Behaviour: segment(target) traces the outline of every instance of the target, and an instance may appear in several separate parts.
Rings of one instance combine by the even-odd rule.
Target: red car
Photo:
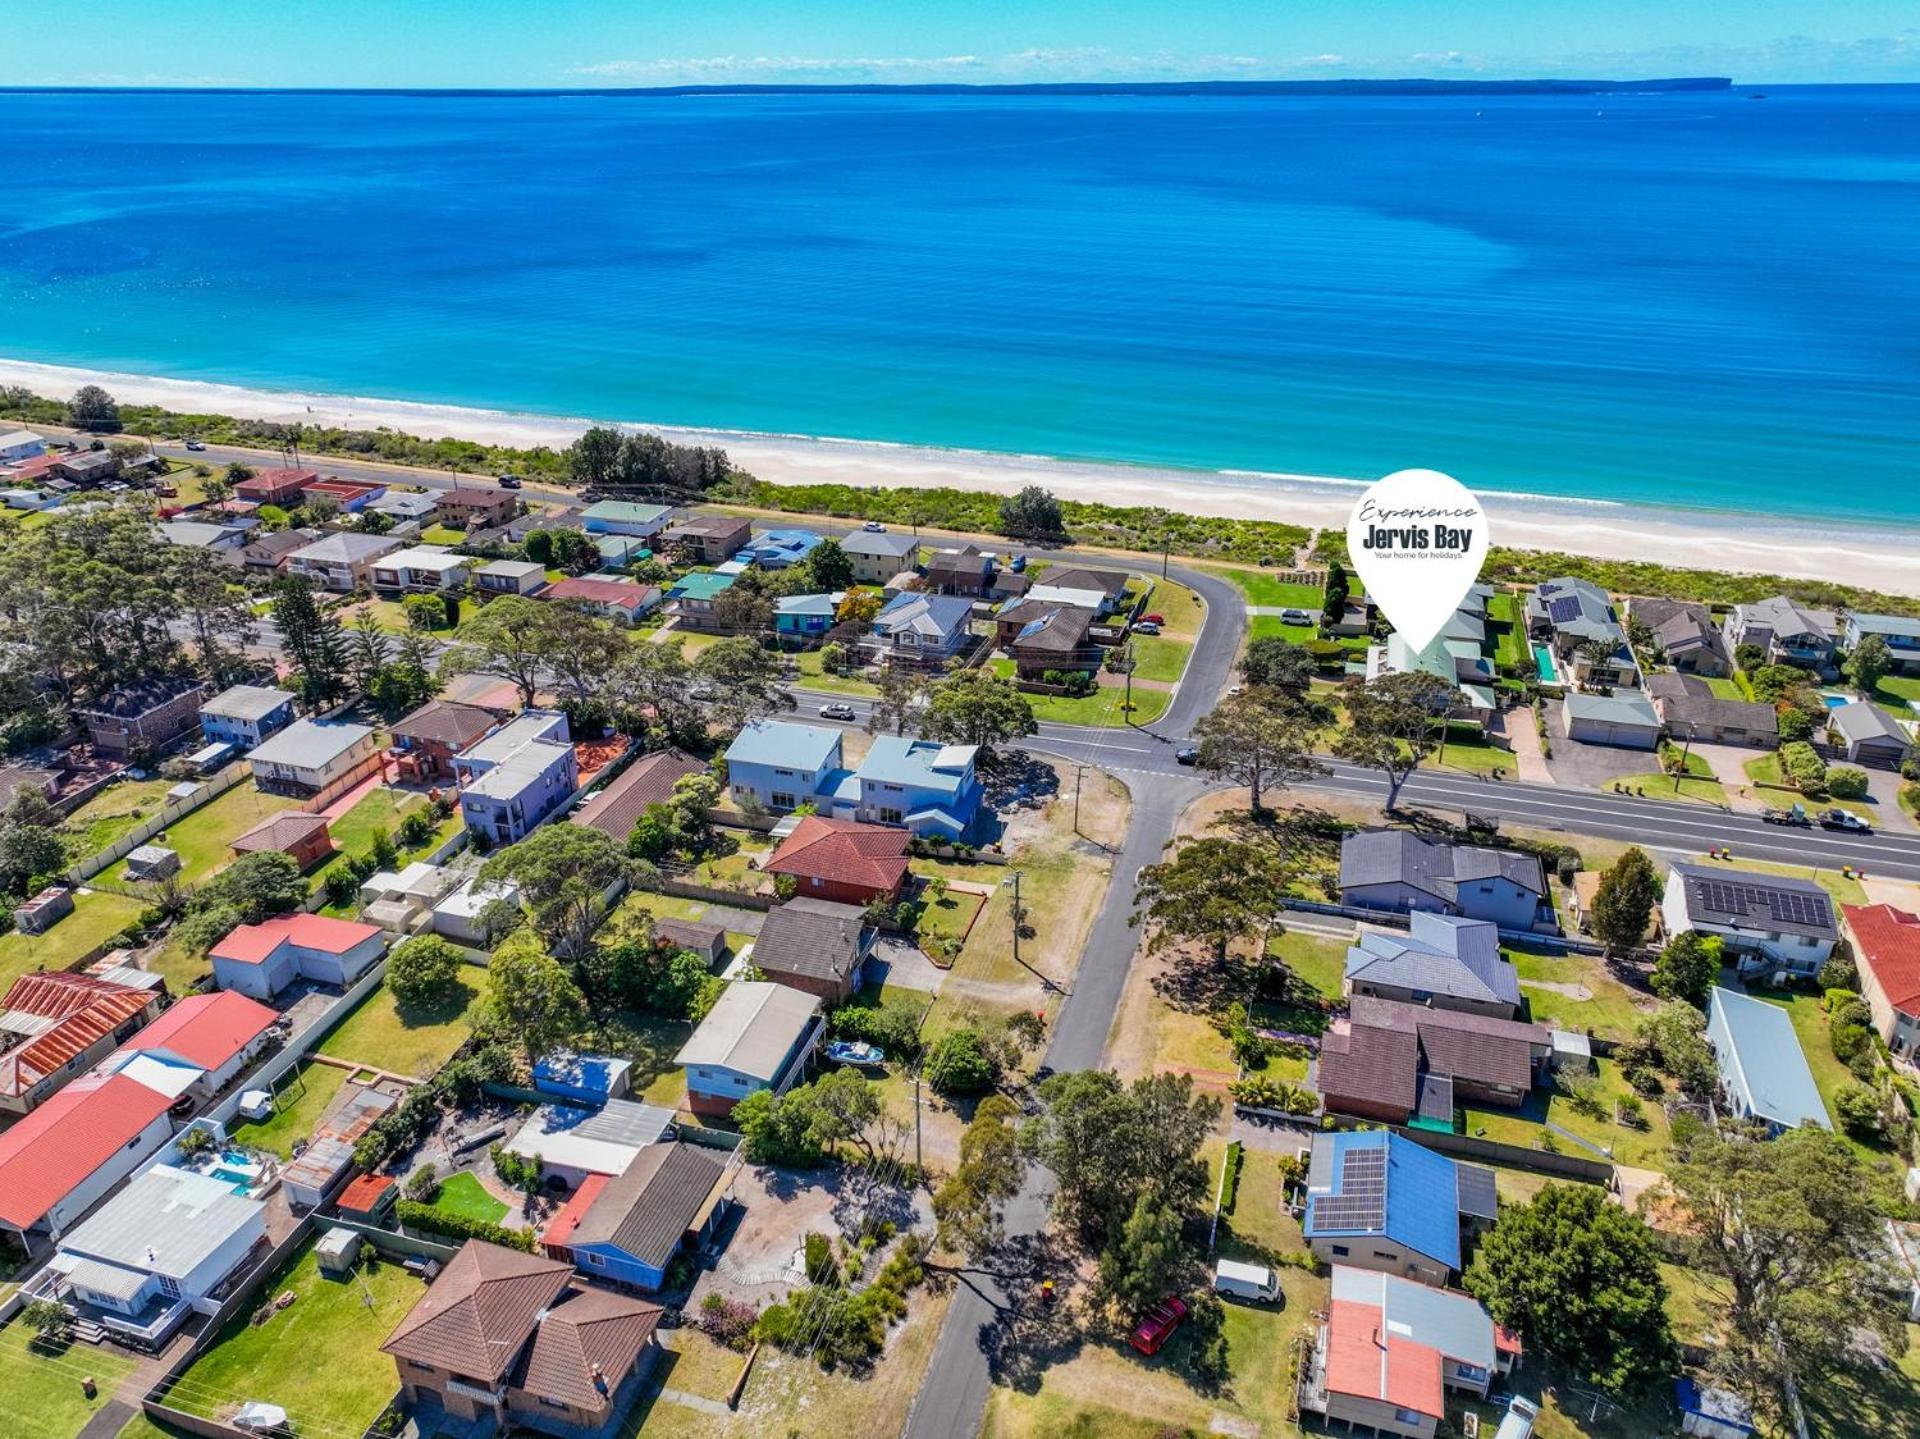
[[[1146,622],[1158,625],[1163,625],[1166,623],[1165,618],[1162,614],[1152,613],[1142,617]]]
[[[1149,1357],[1156,1354],[1189,1313],[1188,1306],[1179,1297],[1169,1296],[1149,1310],[1138,1322],[1131,1333],[1129,1342],[1135,1350]]]

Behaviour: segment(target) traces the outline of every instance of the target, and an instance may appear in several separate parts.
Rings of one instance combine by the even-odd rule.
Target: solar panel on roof
[[[1580,601],[1576,596],[1554,597],[1549,603],[1549,617],[1555,623],[1563,623],[1578,617],[1581,611]]]

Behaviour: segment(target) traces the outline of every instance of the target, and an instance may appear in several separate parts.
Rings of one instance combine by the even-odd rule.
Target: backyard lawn
[[[1294,975],[1330,1000],[1338,1002],[1344,993],[1345,955],[1347,946],[1343,943],[1300,932],[1291,932],[1280,936],[1269,944],[1269,953],[1284,964]]]
[[[1875,698],[1891,706],[1896,712],[1904,711],[1909,701],[1920,701],[1920,676],[1900,675],[1887,675],[1880,680]]]
[[[403,1012],[385,984],[368,994],[355,1009],[321,1044],[319,1053],[422,1079],[442,1067],[472,1032],[474,1011],[482,996],[481,972],[476,968],[463,972],[456,994],[440,1005]]]
[[[6,1416],[10,1439],[74,1439],[94,1414],[112,1399],[118,1384],[134,1367],[131,1360],[82,1344],[51,1352],[30,1344],[32,1336],[23,1323],[16,1322],[0,1329],[0,1415]],[[81,1388],[81,1380],[89,1375],[97,1382],[97,1398],[88,1401]]]
[[[308,1062],[297,1069],[276,1091],[274,1113],[262,1122],[244,1122],[231,1129],[229,1138],[239,1147],[263,1149],[284,1159],[291,1158],[294,1144],[309,1139],[349,1076],[347,1070],[335,1065]]]
[[[181,858],[181,880],[195,885],[232,860],[231,841],[275,814],[296,806],[295,798],[262,793],[246,780],[173,823],[163,834],[149,842],[175,850]],[[125,859],[106,869],[104,878],[117,883],[127,883]]]
[[[432,1207],[442,1213],[496,1225],[509,1214],[509,1206],[491,1194],[472,1173],[462,1172],[448,1177],[441,1185]]]
[[[1519,597],[1510,592],[1502,591],[1492,596],[1488,603],[1488,617],[1495,632],[1496,643],[1495,660],[1499,667],[1513,666],[1530,675],[1535,668],[1524,623],[1521,618]]]
[[[0,994],[21,975],[37,969],[65,970],[131,924],[145,907],[138,899],[97,891],[86,891],[74,894],[74,910],[41,935],[29,935],[16,930],[0,937]]]
[[[1747,701],[1752,699],[1751,692],[1738,677],[1702,677],[1714,696],[1725,699]]]
[[[452,528],[442,523],[435,523],[421,532],[421,541],[426,544],[457,545],[464,542],[466,532]]]
[[[670,1108],[682,1107],[685,1097],[685,1075],[673,1059],[692,1031],[690,1023],[647,1011],[625,1009],[604,1023],[597,1023],[577,1039],[575,1047],[587,1052],[621,1055],[631,1061],[630,1081],[633,1099]]]
[[[158,778],[143,780],[122,780],[106,788],[66,818],[61,827],[67,838],[68,853],[75,860],[98,853],[162,806],[165,794],[174,782]]]
[[[1520,1110],[1466,1108],[1465,1133],[1527,1148],[1540,1148],[1548,1140],[1560,1152],[1587,1158],[1604,1157],[1637,1168],[1663,1169],[1671,1140],[1666,1114],[1658,1100],[1639,1100],[1644,1127],[1635,1127],[1614,1121],[1614,1103],[1633,1094],[1613,1060],[1596,1060],[1596,1071],[1589,1083],[1600,1112],[1594,1113],[1568,1094],[1536,1088]]]
[[[224,1417],[246,1401],[265,1397],[284,1408],[296,1433],[330,1436],[361,1434],[397,1389],[393,1361],[379,1347],[424,1292],[424,1285],[397,1262],[364,1262],[354,1277],[343,1281],[322,1277],[309,1245],[282,1274],[270,1278],[260,1292],[264,1297],[292,1291],[296,1301],[257,1326],[248,1311],[237,1315],[168,1396],[176,1408],[210,1418]]]
[[[1594,1034],[1620,1042],[1630,1036],[1643,1011],[1636,1004],[1636,993],[1609,973],[1603,961],[1593,956],[1531,951],[1506,946],[1502,951],[1514,964],[1534,1021],[1555,1027]]]
[[[329,871],[344,864],[349,856],[369,852],[377,835],[395,833],[402,819],[427,805],[426,795],[382,786],[371,790],[347,812],[329,823],[329,831],[338,853],[314,874],[314,885],[322,886]],[[465,821],[456,807],[422,846],[412,849],[400,847],[396,863],[403,864],[432,852],[459,831]],[[339,913],[330,906],[326,913]]]

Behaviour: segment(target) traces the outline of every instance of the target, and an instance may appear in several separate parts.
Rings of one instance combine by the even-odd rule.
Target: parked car
[[[1818,819],[1822,828],[1860,833],[1872,833],[1872,827],[1869,822],[1848,810],[1836,807],[1823,811]]]
[[[1155,1355],[1187,1316],[1189,1310],[1185,1302],[1176,1296],[1168,1296],[1150,1308],[1138,1321],[1130,1334],[1129,1343],[1137,1351],[1147,1356]]]
[[[1279,1297],[1280,1287],[1277,1276],[1273,1270],[1265,1266],[1222,1258],[1217,1262],[1213,1285],[1216,1293],[1259,1302],[1269,1302]]]
[[[1283,608],[1280,612],[1279,617],[1283,624],[1291,626],[1306,626],[1314,624],[1314,618],[1308,611],[1297,608]]]
[[[820,706],[818,711],[819,717],[842,721],[852,721],[858,717],[852,706],[843,702],[830,702]]]
[[[1134,633],[1145,635],[1160,635],[1162,626],[1149,620],[1143,620],[1135,624]]]
[[[1761,812],[1762,822],[1799,827],[1808,827],[1812,824],[1810,818],[1802,805],[1795,803],[1790,808],[1764,807]]]
[[[185,447],[188,451],[195,452],[201,452],[206,450],[206,445],[204,441],[197,438],[188,438],[185,442]]]
[[[1178,748],[1175,752],[1176,762],[1182,765],[1193,765],[1197,763],[1198,749],[1192,745],[1188,745]]]
[[[869,533],[886,533],[886,526],[878,521],[870,520],[862,524],[862,531]]]
[[[1158,613],[1149,613],[1142,617],[1144,622],[1153,624],[1157,626],[1166,624],[1165,615]]]
[[[499,486],[504,489],[518,490],[522,487],[522,480],[518,475],[502,474],[497,477]]]

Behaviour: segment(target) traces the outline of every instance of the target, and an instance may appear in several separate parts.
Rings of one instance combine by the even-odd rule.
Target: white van
[[[1222,1258],[1217,1263],[1213,1285],[1215,1292],[1248,1300],[1265,1302],[1277,1299],[1280,1293],[1279,1281],[1274,1271],[1264,1266]]]
[[[1537,1407],[1526,1399],[1515,1396],[1500,1425],[1494,1439],[1530,1439],[1538,1413]]]

